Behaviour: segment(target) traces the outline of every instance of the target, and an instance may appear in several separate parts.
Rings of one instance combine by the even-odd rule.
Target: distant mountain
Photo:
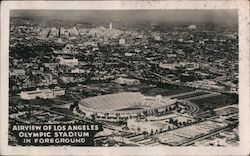
[[[51,19],[61,21],[88,23],[111,22],[117,22],[138,23],[146,23],[151,22],[177,24],[186,24],[184,25],[195,24],[205,23],[214,24],[237,24],[238,19],[237,10],[111,10],[53,10],[11,10],[11,17],[23,17],[27,18],[40,19],[44,18],[47,19]]]

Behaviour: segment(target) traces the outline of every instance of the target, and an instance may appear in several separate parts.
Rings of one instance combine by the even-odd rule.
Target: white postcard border
[[[221,1],[71,1],[8,1],[1,2],[1,82],[1,96],[0,117],[1,121],[0,126],[1,134],[0,132],[1,140],[0,155],[8,154],[9,155],[54,155],[104,155],[167,155],[248,155],[249,153],[250,142],[249,137],[250,126],[249,97],[250,97],[249,90],[250,89],[249,84],[249,37],[249,3],[247,0],[231,1],[226,1]],[[240,122],[239,126],[240,144],[238,147],[161,147],[147,147],[149,148],[141,147],[70,147],[66,146],[62,147],[16,147],[8,146],[8,90],[9,58],[8,54],[9,42],[9,11],[12,9],[39,9],[62,10],[135,10],[139,9],[143,10],[162,9],[238,9],[239,33],[239,117]]]

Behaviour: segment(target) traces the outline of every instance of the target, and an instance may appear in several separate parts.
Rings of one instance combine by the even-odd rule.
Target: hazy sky
[[[62,20],[74,20],[84,22],[90,22],[102,20],[108,20],[112,21],[119,20],[130,22],[141,21],[154,21],[172,23],[170,22],[187,23],[226,23],[237,24],[238,20],[237,10],[124,10],[118,10],[120,11],[115,10],[111,11],[112,10],[75,10],[69,11],[71,10],[11,10],[11,17],[42,17],[55,19]]]

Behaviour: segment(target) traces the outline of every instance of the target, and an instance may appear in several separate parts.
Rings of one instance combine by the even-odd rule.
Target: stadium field
[[[194,91],[194,89],[185,87],[177,88],[168,88],[170,89],[155,87],[157,88],[150,89],[142,93],[147,96],[154,96],[158,95],[167,96],[171,95],[180,94],[182,93]]]
[[[194,103],[199,106],[199,111],[198,113],[205,111],[210,110],[221,107],[228,106],[226,105],[238,104],[238,96],[236,95],[223,94],[215,96],[214,96],[201,99],[193,100],[190,101]]]

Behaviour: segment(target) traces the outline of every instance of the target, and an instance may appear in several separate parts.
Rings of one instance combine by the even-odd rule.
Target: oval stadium
[[[156,111],[160,112],[165,110],[165,109],[173,104],[175,104],[177,100],[168,98],[163,98],[159,95],[155,96],[145,96],[142,94],[138,92],[125,92],[123,93],[109,94],[82,99],[79,103],[79,109],[83,112],[85,113],[86,117],[93,115],[98,119],[113,119],[124,118],[135,117],[141,115],[146,112],[147,113],[152,113]]]

